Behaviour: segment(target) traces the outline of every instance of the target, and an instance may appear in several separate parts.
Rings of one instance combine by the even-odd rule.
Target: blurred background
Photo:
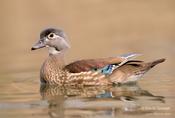
[[[175,13],[175,0],[151,0],[147,1],[133,0],[112,0],[108,1],[104,0],[97,0],[83,1],[79,0],[75,1],[63,0],[36,0],[38,1],[30,0],[1,0],[0,9],[1,24],[0,35],[0,66],[1,64],[0,72],[13,72],[15,71],[39,69],[41,64],[47,55],[46,49],[39,50],[34,52],[30,51],[32,45],[38,40],[40,32],[44,29],[50,27],[60,28],[64,30],[68,36],[71,44],[71,49],[67,54],[67,62],[83,58],[94,58],[112,56],[116,56],[120,54],[131,52],[136,52],[144,54],[140,58],[148,61],[162,57],[168,58],[166,64],[161,64],[160,68],[164,67],[163,71],[170,72],[168,71],[174,72],[174,66],[173,59],[175,55]]]
[[[0,56],[0,83],[4,82],[7,83],[12,82],[12,84],[1,84],[0,86],[2,90],[17,92],[15,91],[38,91],[33,85],[33,83],[26,85],[22,83],[18,85],[13,83],[15,81],[36,81],[38,84],[34,85],[39,87],[39,70],[41,65],[46,57],[48,56],[47,49],[43,49],[31,52],[32,45],[38,40],[40,32],[44,29],[49,27],[60,28],[64,30],[68,36],[71,46],[71,48],[66,55],[66,59],[67,63],[78,59],[89,58],[95,58],[112,56],[116,56],[124,53],[135,52],[143,54],[139,59],[147,61],[151,61],[162,57],[167,58],[166,62],[156,67],[146,75],[146,78],[154,78],[155,83],[163,81],[160,86],[163,85],[166,80],[173,84],[175,73],[174,74],[175,66],[174,60],[175,56],[175,0],[97,0],[85,0],[87,1],[79,0],[38,0],[1,0],[0,3]],[[168,85],[167,89],[163,88],[162,92],[168,95],[172,94],[173,85]],[[148,79],[147,83],[145,87],[153,91],[156,90],[153,88],[159,89],[159,86],[152,85],[152,88],[147,86],[151,83],[151,79]],[[142,80],[146,81],[146,79]]]

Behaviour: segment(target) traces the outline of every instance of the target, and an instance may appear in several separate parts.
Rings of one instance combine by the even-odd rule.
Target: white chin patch
[[[53,47],[51,47],[47,46],[49,51],[49,54],[57,54],[61,52],[59,51],[58,51]]]

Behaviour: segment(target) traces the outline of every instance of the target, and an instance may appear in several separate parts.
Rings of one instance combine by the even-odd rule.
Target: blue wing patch
[[[108,65],[106,66],[101,69],[101,73],[105,74],[106,75],[111,74],[113,70],[113,66],[115,65]]]
[[[113,64],[109,65],[108,65],[102,68],[98,69],[94,69],[94,71],[98,71],[102,73],[103,74],[108,75],[112,73],[114,69],[115,65],[111,65]]]

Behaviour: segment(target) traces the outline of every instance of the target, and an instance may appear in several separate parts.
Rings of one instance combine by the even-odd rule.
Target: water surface
[[[138,118],[174,118],[175,108],[175,96],[174,92],[175,78],[175,65],[174,61],[175,57],[175,8],[175,4],[174,0],[161,0],[157,1],[153,0],[148,1],[132,0],[124,0],[126,1],[114,0],[107,1],[101,0],[76,1],[64,0],[34,1],[14,0],[1,1],[0,8],[1,25],[0,34],[0,115],[1,118],[77,118]],[[159,65],[154,68],[149,72],[136,84],[120,86],[108,86],[76,87],[41,86],[39,80],[39,70],[41,65],[48,54],[46,49],[33,52],[30,51],[31,47],[39,37],[39,32],[47,27],[61,27],[67,32],[72,48],[66,55],[65,59],[67,63],[78,59],[87,58],[97,58],[101,57],[114,56],[125,53],[132,52],[138,52],[144,54],[139,59],[149,61],[163,57],[167,58],[166,62]]]

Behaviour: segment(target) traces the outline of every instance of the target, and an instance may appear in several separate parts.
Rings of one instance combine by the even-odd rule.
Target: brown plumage
[[[65,66],[66,69],[73,73],[83,72],[85,71],[89,71],[95,68],[96,69],[102,68],[110,64],[118,64],[125,60],[124,58],[119,57],[115,58],[117,57],[111,57],[107,58],[93,59],[82,60],[78,60],[80,61],[73,62]]]
[[[114,73],[110,75],[110,78],[111,82],[116,83],[125,83],[137,81],[139,79],[149,70],[156,65],[165,61],[165,59],[160,59],[150,62],[146,63],[142,61],[137,61],[135,60],[129,61],[125,64],[117,69],[116,69],[112,72]]]
[[[67,41],[65,33],[62,30],[58,29],[49,28],[41,32],[40,36],[40,40],[32,47],[32,50],[38,49],[44,47],[48,47],[49,51],[49,56],[45,61],[42,66],[40,72],[41,82],[44,83],[50,84],[65,85],[107,85],[115,83],[116,84],[121,83],[134,82],[141,78],[143,74],[156,65],[165,61],[165,59],[160,59],[152,62],[146,63],[142,61],[134,60],[132,60],[140,54],[134,54],[136,53],[125,54],[117,57],[113,57],[96,59],[89,59],[76,61],[71,63],[67,65],[64,64],[64,52],[70,47]]]
[[[123,83],[134,82],[141,78],[143,74],[156,65],[166,60],[164,59],[160,59],[152,62],[146,63],[142,61],[133,60],[129,61],[115,69],[110,75],[105,75],[100,72],[91,70],[94,68],[101,68],[109,64],[118,64],[122,63],[122,59],[120,57],[115,59],[111,58],[111,59],[116,61],[106,61],[110,58],[96,59],[92,59],[77,61],[73,63],[66,65],[64,65],[63,57],[59,55],[50,55],[46,60],[43,65],[41,69],[41,81],[49,84],[68,85],[106,85],[116,83],[114,84]],[[76,66],[73,65],[77,64],[76,65]],[[121,60],[120,62],[118,61]]]

